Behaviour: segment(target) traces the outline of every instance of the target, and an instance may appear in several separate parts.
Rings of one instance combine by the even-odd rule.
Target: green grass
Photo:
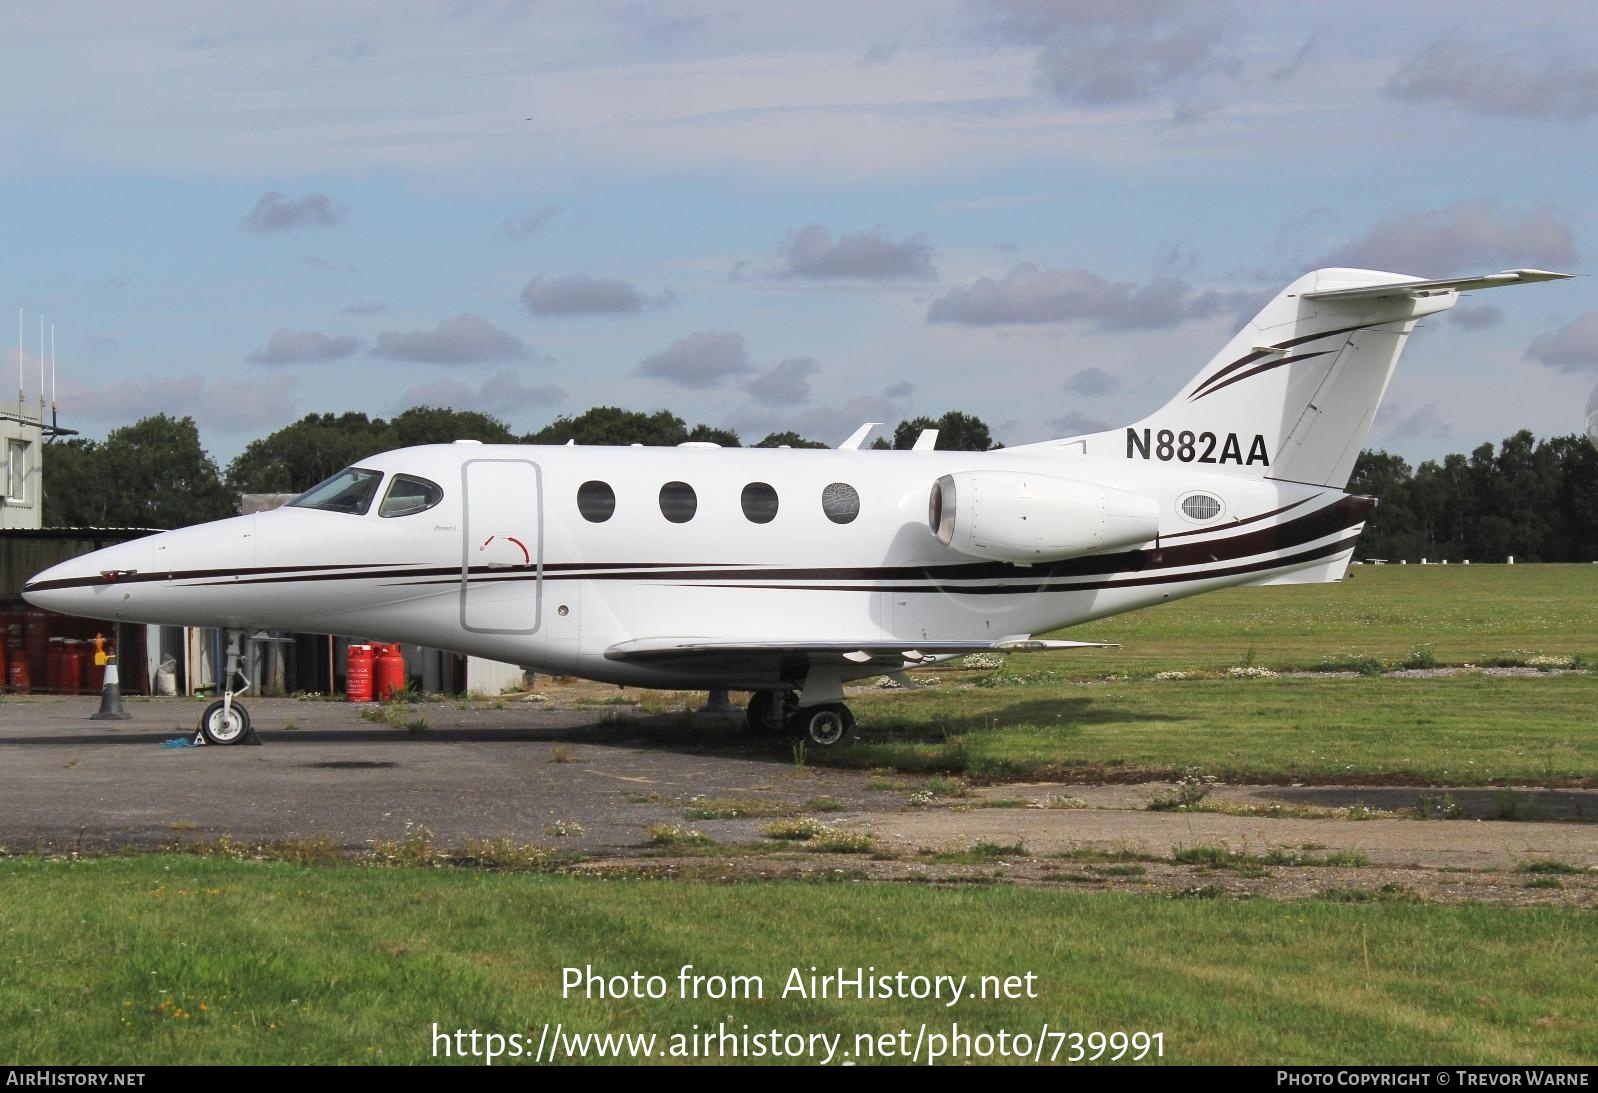
[[[1151,674],[1166,670],[1219,671],[1250,663],[1282,670],[1313,670],[1338,661],[1357,671],[1371,657],[1394,668],[1419,650],[1438,665],[1485,663],[1495,657],[1521,660],[1526,652],[1581,657],[1588,665],[1598,663],[1598,565],[1430,566],[1351,566],[1349,578],[1340,584],[1228,589],[1080,625],[1061,634],[1074,639],[1123,643],[1121,649],[1073,651],[1068,657],[1050,658],[1051,665],[1088,678],[1113,673]],[[1025,673],[1038,658],[1010,657],[1009,669]]]
[[[1085,687],[1067,683],[1043,683],[997,690],[940,688],[894,695],[888,702],[864,695],[853,702],[869,739],[851,748],[812,757],[828,764],[951,772],[983,780],[1148,774],[1174,778],[1190,768],[1227,780],[1336,782],[1358,780],[1459,785],[1514,783],[1592,784],[1598,780],[1598,735],[1591,731],[1592,710],[1598,703],[1598,676],[1580,675],[1535,678],[1465,677],[1425,680],[1394,678],[1239,680],[1203,680],[1174,683],[1122,682]]]
[[[1339,890],[1299,903],[1182,898],[983,886],[940,890],[935,914],[921,886],[787,882],[738,885],[565,877],[480,870],[305,866],[169,856],[63,862],[0,861],[0,1057],[30,1064],[429,1062],[431,1026],[519,1033],[558,1020],[570,1031],[678,1032],[723,1022],[852,1036],[959,1023],[973,1033],[1067,1021],[1075,1029],[1162,1031],[1167,1063],[1592,1063],[1598,1056],[1598,1016],[1591,1005],[1598,938],[1588,910],[1416,905],[1392,893]],[[790,969],[866,965],[882,970],[978,976],[1036,974],[1037,999],[1011,1001],[783,1000],[776,997]],[[561,996],[562,968],[592,965],[599,974],[662,974],[673,984],[685,963],[702,972],[761,976],[765,1000],[611,1001]],[[873,929],[863,949],[858,929],[816,929],[816,923],[907,923],[917,930]]]
[[[1148,776],[1175,777],[1189,768],[1228,780],[1335,782],[1360,778],[1421,784],[1598,784],[1598,737],[1589,730],[1598,674],[1506,678],[1470,675],[1428,680],[1382,676],[1381,669],[1439,665],[1529,664],[1539,660],[1598,665],[1598,566],[1357,566],[1344,584],[1231,589],[1085,624],[1067,635],[1122,642],[1124,648],[1010,656],[1001,670],[941,672],[942,687],[854,696],[865,743],[835,754],[813,753],[813,762],[1000,781],[1019,778]],[[1227,678],[1228,668],[1316,672],[1308,678]],[[1356,673],[1354,678],[1322,677],[1333,669]],[[1187,673],[1179,680],[1154,679],[1159,672]]]
[[[690,800],[684,814],[687,820],[719,820],[749,818],[760,818],[790,815],[797,811],[796,806],[783,802],[750,797],[716,798],[695,797]]]

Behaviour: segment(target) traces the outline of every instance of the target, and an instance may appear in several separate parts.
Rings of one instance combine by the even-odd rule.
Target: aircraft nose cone
[[[97,550],[47,569],[25,582],[20,594],[30,605],[58,613],[114,620],[124,612],[126,581],[149,569],[150,551],[146,540],[137,540]]]
[[[75,614],[81,600],[87,600],[91,577],[98,582],[98,574],[90,574],[80,562],[66,562],[50,568],[36,575],[24,584],[21,593],[24,600],[32,606],[64,614]]]

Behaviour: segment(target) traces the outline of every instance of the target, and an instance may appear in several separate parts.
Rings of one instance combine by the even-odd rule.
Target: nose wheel
[[[207,744],[224,745],[240,743],[250,732],[250,720],[248,712],[241,703],[226,698],[213,701],[201,716],[199,728]]]

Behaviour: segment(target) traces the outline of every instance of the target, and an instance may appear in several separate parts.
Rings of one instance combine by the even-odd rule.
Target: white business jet
[[[747,721],[753,732],[791,732],[828,747],[850,739],[855,721],[842,701],[844,683],[976,651],[1036,651],[1094,644],[1031,637],[1106,616],[1233,585],[1340,581],[1374,499],[1343,492],[1406,338],[1420,318],[1452,307],[1462,292],[1566,277],[1533,269],[1441,281],[1353,269],[1319,269],[1291,283],[1164,407],[1126,428],[982,453],[934,450],[925,436],[914,451],[862,451],[867,425],[836,450],[527,446],[461,442],[385,452],[344,470],[278,510],[222,520],[106,548],[39,573],[22,591],[34,606],[112,621],[349,634],[434,647],[632,687],[751,690]],[[213,743],[237,742],[248,730],[248,717],[229,693],[201,721]]]

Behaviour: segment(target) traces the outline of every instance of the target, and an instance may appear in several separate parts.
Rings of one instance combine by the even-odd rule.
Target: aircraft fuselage
[[[549,671],[637,686],[773,688],[803,677],[803,666],[765,657],[674,663],[618,658],[617,646],[641,639],[713,637],[719,641],[984,640],[1049,631],[1212,589],[1284,578],[1336,579],[1347,564],[1370,501],[1329,488],[1277,481],[1182,459],[1174,437],[1169,460],[1156,436],[1140,459],[1141,436],[1126,440],[1128,457],[1093,457],[1048,445],[990,452],[438,445],[388,452],[356,465],[380,475],[364,513],[290,506],[173,531],[111,547],[42,573],[25,589],[30,601],[55,610],[115,621],[332,633],[430,645]],[[1138,543],[1027,564],[964,552],[942,543],[929,522],[929,495],[940,478],[975,471],[1084,483],[1147,503],[1153,534]],[[435,485],[442,495],[426,510],[381,514],[397,475]],[[1197,494],[1219,503],[1215,513],[1189,502]],[[881,673],[882,667],[862,665],[853,675]]]

